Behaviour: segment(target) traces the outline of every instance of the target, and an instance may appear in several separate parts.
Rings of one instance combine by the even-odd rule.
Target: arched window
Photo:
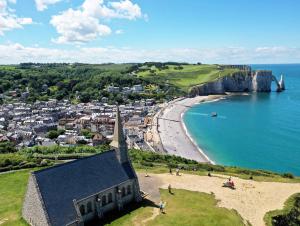
[[[80,212],[82,216],[85,215],[85,207],[86,206],[82,205],[80,207]]]
[[[102,206],[105,206],[107,204],[106,195],[103,195],[102,198]]]
[[[87,213],[91,213],[92,211],[92,203],[90,202],[88,202],[87,207]]]
[[[125,197],[126,193],[125,187],[122,187],[122,197]]]
[[[127,187],[127,195],[131,194],[131,186],[129,184]]]
[[[108,198],[108,203],[111,203],[112,201],[112,193],[109,193]]]

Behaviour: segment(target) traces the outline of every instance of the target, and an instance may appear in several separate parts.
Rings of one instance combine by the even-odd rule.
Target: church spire
[[[114,148],[116,152],[117,157],[121,163],[129,162],[128,161],[127,145],[126,142],[125,137],[123,131],[122,122],[120,114],[119,107],[117,106],[116,118],[115,121],[114,134],[112,142],[111,141],[110,146]]]

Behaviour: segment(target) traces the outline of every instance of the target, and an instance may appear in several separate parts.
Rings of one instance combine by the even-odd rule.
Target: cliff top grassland
[[[160,190],[162,197],[167,203],[168,207],[166,214],[156,219],[151,219],[153,212],[152,207],[147,205],[138,208],[128,209],[129,213],[125,211],[105,219],[104,225],[125,225],[142,225],[139,223],[148,219],[150,220],[145,225],[198,225],[198,222],[205,222],[205,225],[243,225],[243,221],[239,214],[236,211],[218,207],[214,195],[210,194],[181,190],[176,190],[176,196],[170,194],[165,190]],[[21,213],[23,198],[26,191],[27,181],[29,176],[30,170],[21,171],[0,175],[0,226],[24,226],[28,225],[21,217]]]
[[[234,167],[227,167],[216,165],[201,164],[194,161],[175,156],[164,155],[148,152],[142,152],[138,150],[130,150],[129,154],[136,170],[140,173],[146,172],[156,174],[164,174],[168,172],[170,167],[174,168],[181,167],[181,173],[203,176],[209,171],[214,174],[222,175],[230,175],[246,179],[250,181],[267,181],[289,183],[298,183],[300,178],[287,174],[278,174],[266,171],[258,170],[251,170]],[[193,217],[193,225],[197,225],[198,220],[202,222],[206,221],[206,225],[217,225],[213,219],[223,219],[223,225],[242,225],[240,216],[236,212],[223,208],[216,207],[216,199],[213,195],[185,190],[175,190],[176,195],[169,195],[167,191],[161,189],[161,194],[163,198],[167,203],[167,214],[146,223],[145,225],[183,225]],[[24,166],[25,169],[13,172],[8,172],[0,173],[0,225],[18,226],[27,225],[21,218],[21,213],[22,203],[26,189],[28,177],[30,172],[40,168],[41,164],[33,164]],[[51,163],[53,157],[59,153],[64,153],[67,151],[63,148],[57,147],[56,154],[53,156],[53,148],[46,148],[39,149],[27,149],[17,153],[11,153],[10,156],[3,154],[0,156],[4,159],[3,164],[6,162],[10,164],[11,169],[16,169],[11,166],[22,164],[27,161],[34,162],[34,157],[36,160],[47,159]],[[134,222],[140,222],[152,216],[152,208],[145,206],[140,206],[131,211],[112,218],[108,225],[135,225]],[[81,149],[88,154],[92,154],[104,151],[91,147],[85,149]],[[191,201],[183,203],[182,197],[186,197],[190,200],[198,200],[195,203]],[[72,159],[76,158],[76,150],[74,149],[73,156],[68,157]],[[36,157],[32,154],[35,152],[42,154],[44,155]],[[286,216],[290,216],[290,210],[285,211]],[[0,159],[0,171],[2,164]],[[278,214],[272,214],[275,218]],[[287,219],[293,223],[293,219]],[[16,158],[11,158],[13,154]],[[22,160],[19,156],[23,156]],[[30,166],[35,168],[27,168]],[[280,215],[284,214],[280,212]]]
[[[159,81],[168,83],[184,91],[184,92],[188,92],[192,87],[197,85],[213,81],[221,77],[227,76],[240,71],[239,69],[231,68],[223,68],[218,65],[209,65],[205,64],[193,65],[190,64],[174,65],[165,64],[165,65],[161,67],[157,67],[156,65],[145,65],[139,68],[137,73],[138,77],[145,78],[150,78]]]

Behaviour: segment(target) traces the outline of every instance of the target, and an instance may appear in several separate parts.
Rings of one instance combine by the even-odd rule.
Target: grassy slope
[[[0,176],[0,222],[3,221],[5,222],[0,226],[20,226],[27,225],[21,218],[21,211],[24,195],[26,190],[27,182],[29,175],[29,170],[23,170],[18,172],[2,174]]]
[[[174,85],[183,90],[187,91],[193,86],[208,82],[213,81],[220,77],[226,76],[239,71],[238,69],[231,69],[219,70],[217,65],[182,65],[183,69],[179,70],[174,69],[177,66],[168,65],[169,69],[159,70],[155,67],[148,68],[155,72],[154,76],[150,71],[150,70],[138,72],[138,76],[146,78],[150,78],[157,79],[165,81],[168,80],[170,84]]]
[[[212,194],[201,193],[184,190],[173,189],[174,195],[169,194],[167,190],[160,189],[161,195],[163,201],[167,203],[165,210],[166,214],[161,214],[144,224],[147,226],[183,226],[181,225],[198,226],[202,225],[205,226],[225,226],[229,225],[233,226],[244,225],[242,219],[236,211],[223,208],[217,207],[217,201]],[[115,226],[122,226],[141,225],[141,222],[151,217],[153,213],[153,207],[145,207],[139,208],[106,225]]]
[[[177,190],[175,195],[170,195],[165,191],[161,191],[163,200],[167,202],[167,209],[166,207],[167,214],[157,218],[153,223],[149,222],[149,225],[186,225],[185,223],[192,225],[199,225],[199,222],[204,222],[204,225],[242,225],[241,217],[233,211],[228,210],[224,208],[218,208],[215,206],[217,202],[212,195],[201,193]],[[26,189],[29,172],[29,170],[25,170],[12,173],[2,174],[0,176],[0,221],[6,219],[7,219],[3,225],[17,226],[26,225],[26,224],[21,218],[21,210],[23,199]],[[142,207],[118,219],[109,225],[130,225],[133,221],[138,222],[152,215],[152,207]],[[179,212],[181,217],[179,219],[178,217]]]
[[[200,221],[206,223],[202,225],[241,225],[240,217],[234,212],[227,209],[214,207],[217,202],[212,195],[201,193],[177,190],[174,196],[169,195],[166,191],[161,190],[163,200],[167,202],[167,214],[159,217],[152,222],[149,222],[149,225],[188,225],[200,225],[196,223]],[[27,224],[21,219],[21,209],[30,170],[23,170],[18,172],[10,173],[0,174],[0,222],[6,219],[8,220],[0,226],[22,226]],[[142,207],[131,212],[112,222],[110,225],[130,225],[130,222],[138,222],[152,215],[152,208],[148,207]],[[159,173],[167,172],[167,167],[154,167],[152,168],[148,168],[148,171]],[[284,213],[281,211],[273,211],[266,216],[267,221],[272,216]],[[292,205],[292,201],[289,199],[286,204],[287,206],[284,211],[288,211]],[[206,172],[199,171],[197,172],[185,171],[185,173],[192,173],[202,175]],[[273,178],[254,177],[259,180],[270,180]],[[283,182],[294,182],[299,181],[296,179],[287,179]],[[278,181],[277,176],[272,180]],[[139,171],[144,170],[144,168],[140,168]]]
[[[266,222],[267,226],[272,226],[272,217],[280,215],[285,215],[289,213],[292,209],[294,207],[295,199],[296,197],[300,197],[300,193],[297,193],[292,196],[285,202],[284,207],[282,210],[277,210],[271,211],[267,213],[266,214],[264,218],[265,222]]]
[[[161,215],[153,220],[152,222],[149,222],[149,226],[160,225],[176,226],[187,225],[191,226],[208,225],[222,226],[231,225],[233,226],[244,225],[242,219],[235,211],[224,208],[217,207],[217,201],[212,194],[201,193],[183,190],[174,190],[174,195],[169,194],[167,190],[161,190],[162,199],[167,202],[165,215]]]

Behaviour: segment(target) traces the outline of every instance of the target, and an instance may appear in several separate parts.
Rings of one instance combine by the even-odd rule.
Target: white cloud
[[[36,7],[38,11],[43,11],[47,9],[48,7],[48,5],[52,5],[57,3],[63,0],[35,0]]]
[[[12,43],[4,45],[0,45],[0,64],[11,64],[23,62],[63,62],[102,63],[113,62],[117,63],[132,62],[159,61],[172,61],[196,63],[196,62],[211,63],[239,64],[260,63],[300,63],[300,48],[276,47],[261,47],[253,49],[238,47],[211,49],[193,49],[189,48],[173,49],[157,49],[153,50],[109,47],[105,48],[86,48],[78,47],[71,50],[65,50],[54,48],[43,48],[38,46],[30,47],[26,47],[17,43]]]
[[[115,11],[115,17],[120,18],[125,18],[131,20],[142,17],[142,14],[141,9],[137,4],[133,4],[130,0],[123,0],[119,2],[113,2],[109,3],[111,6]]]
[[[119,29],[115,31],[116,32],[114,33],[119,35],[124,33],[125,32],[121,29]]]
[[[103,0],[85,0],[81,6],[77,9],[73,9],[71,8],[67,10],[62,12],[58,15],[52,16],[50,23],[54,26],[57,32],[60,36],[52,41],[59,43],[84,43],[89,41],[94,40],[100,36],[108,35],[111,34],[111,28],[107,25],[103,24],[110,19],[125,19],[132,20],[143,17],[141,9],[138,5],[133,3],[129,0],[124,0],[117,2],[109,2],[105,5]]]
[[[50,23],[55,27],[57,31],[60,36],[58,39],[54,40],[57,43],[80,43],[95,39],[99,36],[107,35],[111,33],[111,29],[108,26],[100,24],[98,19],[94,17],[85,15],[83,11],[70,9],[57,16],[53,16]]]
[[[22,18],[17,16],[14,12],[14,10],[9,7],[9,4],[15,4],[16,2],[16,0],[0,0],[0,35],[4,35],[4,32],[9,31],[15,29],[20,29],[24,27],[21,25],[25,25],[32,24],[33,22],[31,18]]]

